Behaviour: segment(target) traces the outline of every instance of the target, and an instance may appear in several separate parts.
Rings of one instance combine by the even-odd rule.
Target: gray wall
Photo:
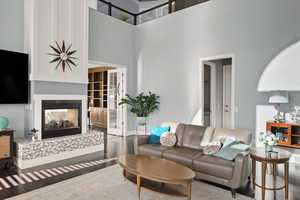
[[[24,24],[23,20],[24,15],[23,2],[25,0],[0,0],[0,24],[1,28],[0,35],[0,49],[4,49],[14,51],[23,52],[24,36]],[[10,123],[9,127],[17,131],[14,136],[19,137],[24,135],[25,117],[26,119],[25,112],[25,105],[0,105],[0,116],[5,116],[9,118]],[[0,66],[3,67],[8,67],[6,66]]]
[[[127,93],[134,95],[136,94],[137,77],[136,68],[134,61],[135,58],[134,51],[135,27],[134,26],[108,16],[107,16],[92,9],[90,9],[89,20],[89,59],[91,60],[98,61],[120,65],[126,66],[127,70]],[[135,130],[135,119],[131,113],[128,113],[128,130]]]
[[[41,95],[45,94],[60,95],[67,95],[65,94],[72,95],[87,95],[87,84],[73,83],[52,82],[42,81],[32,81],[31,84],[31,95]],[[29,109],[25,109],[25,125],[23,129],[25,130],[25,136],[27,136],[31,129],[35,128],[33,123],[33,110]]]
[[[34,81],[33,86],[34,84],[34,94],[53,94],[62,95],[66,94],[71,95],[87,95],[87,84],[71,83],[52,82],[42,81]]]
[[[255,130],[255,105],[267,103],[267,94],[257,92],[257,83],[264,69],[271,60],[275,56],[283,49],[300,39],[300,14],[299,10],[300,0],[253,0],[249,1],[245,0],[212,0],[206,3],[189,8],[165,17],[140,25],[138,29],[136,48],[138,55],[142,55],[142,59],[138,63],[138,71],[141,90],[151,90],[161,96],[161,109],[152,118],[151,124],[159,124],[164,121],[190,122],[199,107],[199,59],[219,55],[235,53],[236,59],[236,105],[237,109],[235,122],[237,128]]]

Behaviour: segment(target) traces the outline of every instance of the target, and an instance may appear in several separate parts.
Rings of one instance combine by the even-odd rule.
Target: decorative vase
[[[147,122],[146,117],[137,117],[137,124],[141,126],[147,125],[146,124],[146,120]]]
[[[0,117],[0,130],[4,130],[4,129],[8,128],[9,122],[8,118],[4,117]]]
[[[273,147],[274,146],[270,145],[265,144],[265,151],[268,152],[272,152],[273,151]]]

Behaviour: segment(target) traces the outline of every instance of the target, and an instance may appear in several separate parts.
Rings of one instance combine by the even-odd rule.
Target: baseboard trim
[[[135,130],[130,130],[132,131],[127,131],[125,136],[127,137],[128,136],[141,135],[145,135],[145,132],[141,131],[138,131],[138,132]],[[146,135],[150,135],[149,131],[148,133],[147,131]]]

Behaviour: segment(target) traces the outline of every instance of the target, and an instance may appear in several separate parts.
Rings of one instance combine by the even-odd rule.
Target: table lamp
[[[274,93],[269,97],[269,103],[271,104],[275,104],[275,108],[277,109],[277,114],[273,117],[275,122],[284,122],[284,117],[280,114],[280,110],[279,109],[281,104],[285,104],[289,103],[289,99],[288,92],[286,91],[278,91]]]

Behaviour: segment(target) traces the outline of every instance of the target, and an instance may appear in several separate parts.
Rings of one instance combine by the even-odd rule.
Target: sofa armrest
[[[138,154],[138,148],[140,145],[147,144],[148,142],[148,140],[149,136],[137,136],[135,137],[134,146],[134,153],[137,154]]]
[[[248,153],[240,153],[236,156],[235,160],[232,180],[231,179],[230,184],[231,188],[236,189],[240,187],[247,179],[251,174],[251,170],[250,157]]]

